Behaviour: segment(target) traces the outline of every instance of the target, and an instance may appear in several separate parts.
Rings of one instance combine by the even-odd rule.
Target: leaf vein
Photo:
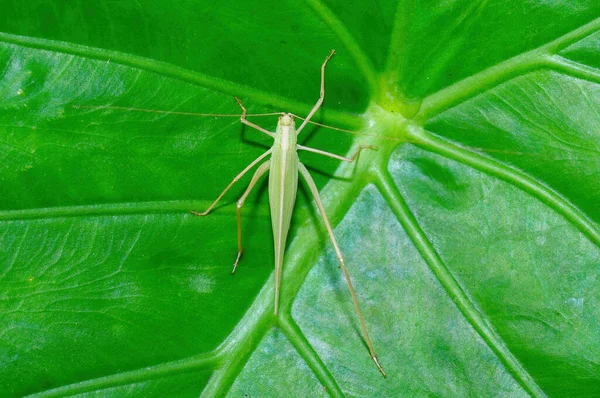
[[[596,78],[597,74],[593,74],[586,68],[581,67],[577,68],[571,64],[569,68],[565,67],[566,62],[559,62],[553,55],[560,50],[581,39],[600,30],[600,17],[587,24],[533,50],[518,55],[455,83],[425,98],[421,108],[416,118],[420,120],[428,120],[448,109],[473,97],[490,88],[498,85],[510,79],[524,74],[530,71],[550,66],[568,71],[580,73]]]
[[[537,397],[546,396],[528,373],[521,365],[518,360],[510,351],[502,339],[486,320],[483,314],[478,310],[476,306],[468,297],[441,259],[402,197],[390,175],[385,171],[379,170],[376,182],[378,188],[389,204],[393,212],[411,239],[414,245],[421,254],[433,274],[471,326],[472,326],[519,384],[530,394]]]
[[[344,44],[349,51],[357,65],[366,79],[371,92],[377,91],[377,79],[374,67],[366,54],[356,40],[344,25],[326,5],[320,0],[305,0],[306,2],[334,32],[336,35]]]
[[[0,41],[23,46],[101,60],[105,60],[184,81],[235,96],[249,98],[257,102],[270,105],[287,110],[292,110],[297,113],[307,112],[313,105],[301,103],[261,91],[241,84],[207,75],[168,63],[145,57],[71,43],[23,36],[0,32]],[[358,118],[351,114],[330,110],[326,112],[327,116],[332,122],[353,121],[358,122]]]

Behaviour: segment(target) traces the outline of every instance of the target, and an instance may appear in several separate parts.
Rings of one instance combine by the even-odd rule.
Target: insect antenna
[[[242,115],[238,113],[227,114],[223,113],[202,113],[179,111],[173,111],[121,106],[103,105],[98,106],[82,105],[72,105],[76,109],[89,109],[98,110],[102,109],[141,112],[148,113],[177,115],[184,116],[207,117],[234,117],[238,118]],[[387,136],[356,131],[332,126],[310,120],[307,123],[321,127],[344,133],[362,137],[371,137],[385,140],[415,144],[422,144],[422,142],[415,140],[411,140],[404,138]],[[486,153],[494,153],[538,157],[546,157],[542,154],[535,154],[523,152],[498,149],[475,147],[455,144],[467,150],[478,151]],[[268,113],[262,113],[246,114],[246,116],[260,117],[269,116],[283,116],[286,112],[272,112]],[[304,121],[306,119],[293,113],[292,116]]]
[[[102,109],[115,110],[132,111],[149,113],[164,114],[180,115],[187,116],[210,117],[236,117],[238,118],[242,115],[239,113],[231,114],[201,113],[177,111],[158,110],[142,108],[118,106],[99,106],[77,105],[73,105],[73,108],[78,109],[94,109],[98,110]],[[284,115],[284,112],[273,112],[271,113],[264,113],[248,114],[245,116],[279,116]]]
[[[416,144],[416,145],[423,144],[423,142],[416,140],[412,140],[405,138],[394,137],[382,135],[367,133],[345,129],[332,126],[308,120],[308,123],[321,127],[361,137],[372,137],[380,139],[405,143]],[[546,157],[542,154],[535,154],[526,152],[514,151],[499,149],[475,147],[455,143],[453,144],[467,150],[489,153],[496,153],[513,155],[517,155],[537,157]],[[303,120],[305,120],[304,118],[295,114],[291,114],[296,118]]]

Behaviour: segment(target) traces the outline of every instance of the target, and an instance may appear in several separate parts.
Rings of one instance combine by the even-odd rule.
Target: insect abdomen
[[[298,181],[298,157],[295,148],[275,147],[272,154],[269,178],[269,198],[271,213],[273,234],[274,236],[276,283],[275,314],[278,310],[279,289],[281,277],[281,272],[286,241],[290,225],[292,213],[296,197]]]

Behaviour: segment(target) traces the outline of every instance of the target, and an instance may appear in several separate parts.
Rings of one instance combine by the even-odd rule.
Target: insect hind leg
[[[258,181],[270,168],[271,164],[270,159],[261,164],[256,171],[251,180],[248,186],[243,194],[240,198],[237,203],[237,209],[236,213],[237,217],[237,229],[238,249],[238,253],[231,273],[234,274],[236,270],[240,260],[243,252],[242,245],[241,215],[241,210],[243,206],[245,201],[255,185]]]

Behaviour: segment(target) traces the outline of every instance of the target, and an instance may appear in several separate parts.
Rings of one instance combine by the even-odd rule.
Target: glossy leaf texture
[[[37,396],[119,397],[274,396],[600,396],[600,4],[597,0],[313,1],[216,2],[145,0],[107,1],[5,0],[0,19],[0,396]],[[265,184],[259,186],[243,209],[244,256],[236,275],[229,274],[236,252],[235,203],[251,177],[246,175],[209,217],[194,217],[188,210],[204,210],[234,176],[268,147],[270,138],[241,125],[236,117],[195,117],[176,112],[239,114],[233,96],[241,98],[251,113],[286,111],[304,116],[318,98],[319,66],[331,48],[338,50],[327,69],[325,104],[314,120],[358,133],[353,134],[313,126],[299,138],[302,144],[340,154],[350,153],[362,144],[378,147],[363,152],[355,164],[345,164],[313,154],[300,155],[315,178],[351,273],[379,359],[390,377],[383,379],[370,359],[336,257],[309,192],[302,183],[286,254],[280,316],[273,317],[273,248]],[[276,117],[254,117],[253,121],[274,131]],[[112,109],[107,106],[159,110],[165,113]]]

